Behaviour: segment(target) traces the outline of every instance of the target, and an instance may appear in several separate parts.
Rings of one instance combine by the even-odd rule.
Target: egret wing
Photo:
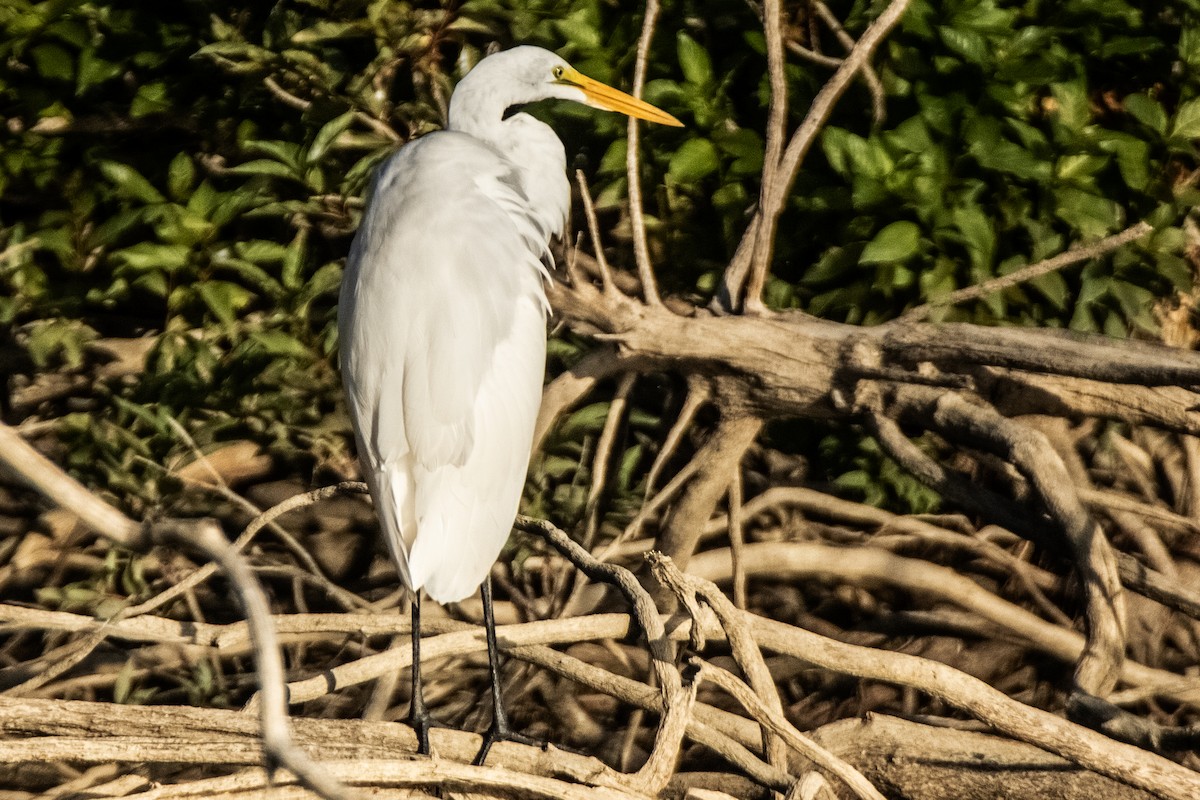
[[[536,321],[540,353],[544,353],[543,295],[540,274],[543,243],[537,242],[537,231],[522,222],[519,189],[506,179],[512,168],[505,158],[465,134],[442,132],[407,146],[382,167],[348,262],[340,306],[342,370],[363,462],[389,543],[411,587],[420,588],[424,579],[413,573],[410,552],[419,533],[434,527],[450,529],[453,515],[444,509],[475,506],[479,514],[497,488],[472,486],[464,472],[474,455],[508,443],[503,421],[480,410],[495,398],[481,398],[482,389],[497,365],[498,349],[521,327],[522,344],[528,348],[531,320]],[[540,393],[544,354],[531,364],[514,367],[522,374],[490,379],[491,392],[505,391],[505,381],[522,384],[520,405],[528,406],[529,387]],[[530,443],[526,436],[518,470],[522,482]],[[478,527],[458,514],[456,531]],[[501,527],[506,538],[512,513]],[[480,423],[501,428],[480,432]],[[440,515],[446,524],[423,521]],[[511,374],[514,365],[499,364]]]

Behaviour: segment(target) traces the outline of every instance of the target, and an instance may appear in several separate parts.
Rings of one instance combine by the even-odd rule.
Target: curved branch
[[[268,772],[281,765],[297,776],[303,784],[329,800],[345,798],[345,790],[335,777],[294,744],[289,728],[283,665],[269,615],[269,605],[259,583],[236,549],[226,540],[218,525],[210,520],[162,520],[140,525],[90,493],[81,485],[30,447],[13,429],[0,423],[0,461],[26,480],[37,491],[78,516],[98,533],[121,545],[136,549],[144,549],[155,543],[168,543],[197,549],[220,566],[227,576],[247,616],[254,644],[256,665],[265,698],[260,710],[261,733]]]
[[[837,103],[858,73],[871,57],[884,38],[900,20],[910,0],[892,0],[891,4],[869,27],[835,73],[816,95],[805,118],[792,137],[780,158],[779,168],[769,184],[764,179],[759,209],[752,220],[722,280],[719,300],[727,309],[736,310],[744,291],[744,303],[749,310],[763,310],[761,295],[774,250],[774,241],[779,217],[800,165]]]
[[[993,409],[970,404],[956,394],[941,392],[927,387],[909,386],[896,393],[889,404],[896,416],[935,430],[951,440],[976,445],[1005,457],[1023,473],[1045,507],[1065,535],[1075,559],[1075,567],[1084,588],[1088,634],[1087,645],[1077,665],[1075,680],[1083,691],[1103,697],[1115,687],[1125,650],[1125,605],[1115,557],[1103,533],[1074,490],[1067,467],[1042,433],[1005,418]]]
[[[925,318],[935,309],[957,304],[982,297],[1059,270],[1071,265],[1107,254],[1151,232],[1153,228],[1147,221],[1141,221],[1118,233],[1104,238],[1090,245],[1074,247],[1060,254],[1026,266],[1006,275],[955,291],[905,312],[899,319],[908,322],[914,322]]]
[[[637,119],[631,116],[628,121],[626,166],[633,247],[644,299],[648,305],[662,307],[650,258],[644,218],[639,155],[640,127]],[[647,72],[648,54],[660,8],[658,0],[646,0],[642,29],[638,45],[632,89],[632,95],[641,98]]]

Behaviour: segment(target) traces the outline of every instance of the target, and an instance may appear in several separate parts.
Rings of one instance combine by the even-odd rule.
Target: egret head
[[[505,108],[552,98],[575,101],[592,107],[621,113],[641,119],[671,126],[683,126],[675,117],[639,99],[587,77],[573,68],[564,59],[549,51],[535,46],[519,46],[487,56],[459,84],[452,98],[450,117],[454,119],[456,105],[462,107],[466,102],[478,107],[485,96],[493,101],[502,100]]]

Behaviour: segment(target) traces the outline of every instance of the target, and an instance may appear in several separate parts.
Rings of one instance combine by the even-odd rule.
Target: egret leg
[[[429,732],[433,722],[424,699],[421,672],[420,642],[421,600],[421,593],[417,590],[412,605],[412,630],[411,634],[412,652],[412,696],[408,721],[418,737],[418,754],[431,755]]]
[[[484,737],[481,748],[472,763],[476,766],[482,766],[493,744],[498,741],[511,741],[546,748],[547,744],[514,731],[510,727],[502,704],[499,664],[499,653],[496,641],[494,613],[490,576],[482,583],[482,597],[491,684],[491,691],[494,709],[493,721]]]

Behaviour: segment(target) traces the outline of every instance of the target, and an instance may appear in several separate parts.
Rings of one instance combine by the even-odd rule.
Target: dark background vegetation
[[[248,437],[300,468],[348,472],[347,427],[332,359],[337,283],[372,166],[392,147],[380,124],[407,138],[439,127],[453,82],[491,46],[527,42],[553,48],[592,76],[620,84],[630,74],[640,17],[616,2],[462,3],[438,7],[391,3],[9,3],[2,10],[0,98],[1,323],[9,334],[6,363],[27,355],[25,375],[85,368],[89,340],[153,336],[146,372],[97,386],[85,409],[10,407],[8,419],[56,418],[71,467],[138,512],[170,502],[173,494],[158,467],[188,449],[165,420],[177,419],[201,446]],[[1150,10],[1117,0],[1060,3],[920,2],[912,7],[878,59],[888,118],[873,123],[871,98],[860,83],[841,104],[798,181],[784,218],[767,301],[834,319],[872,325],[912,306],[1150,217],[1157,224],[1154,238],[1063,275],[1056,273],[943,315],[987,324],[1032,324],[1153,337],[1155,300],[1192,288],[1182,223],[1193,196],[1194,137],[1200,134],[1200,31],[1192,2],[1171,2]],[[711,295],[758,194],[766,94],[760,25],[751,4],[725,1],[668,4],[653,54],[646,97],[685,120],[685,130],[648,130],[645,164],[651,232],[665,289],[701,300]],[[572,164],[587,171],[618,262],[624,257],[624,121],[563,104],[551,112]],[[872,499],[920,508],[932,502],[896,484],[868,445],[781,428],[771,442],[785,452],[820,457],[822,475]],[[553,487],[587,482],[575,449],[604,416],[594,407],[565,432],[540,470],[538,511],[568,522],[580,507]],[[831,70],[794,58],[788,67],[791,113],[798,119]],[[586,345],[564,335],[551,346],[556,367],[572,361]],[[852,31],[866,24],[871,3],[834,6]],[[664,406],[649,396],[635,430],[661,427]],[[623,488],[633,490],[648,453],[631,454]],[[801,42],[810,26],[799,6],[790,15]]]

